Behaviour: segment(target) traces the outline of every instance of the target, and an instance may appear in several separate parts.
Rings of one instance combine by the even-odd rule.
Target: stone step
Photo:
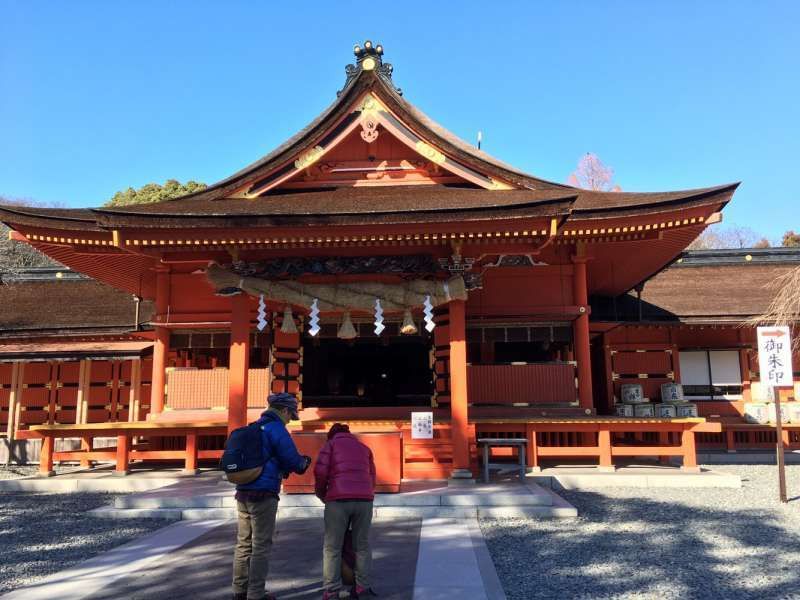
[[[376,495],[374,502],[375,508],[405,508],[410,507],[425,508],[448,507],[458,508],[501,507],[521,507],[552,506],[553,499],[551,494],[536,484],[532,483],[527,485],[509,485],[461,487]],[[235,507],[234,491],[230,486],[217,486],[203,490],[193,488],[183,483],[147,493],[129,495],[116,498],[114,506],[119,509],[223,509]],[[280,508],[291,508],[306,509],[323,507],[322,502],[312,494],[285,494],[281,496]]]
[[[488,517],[495,518],[573,518],[577,516],[577,510],[571,505],[565,504],[542,506],[474,506],[470,507],[444,506],[390,506],[374,507],[374,518],[444,518],[459,519]],[[154,518],[180,520],[236,519],[236,510],[232,508],[163,508],[145,509],[141,508],[123,509],[112,507],[104,507],[90,511],[91,515],[98,518],[124,519],[129,518]],[[324,511],[323,506],[291,507],[279,507],[278,519],[305,518],[322,518]]]

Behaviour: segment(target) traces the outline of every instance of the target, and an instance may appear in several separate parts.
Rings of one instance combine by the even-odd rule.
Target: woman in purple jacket
[[[351,526],[354,553],[356,557],[355,574],[356,581],[351,597],[362,598],[372,595],[369,580],[371,561],[371,551],[369,545],[369,534],[372,518],[376,471],[371,450],[351,434],[348,425],[337,423],[330,428],[327,442],[320,452],[315,467],[315,493],[325,504],[325,534],[323,556],[323,577],[325,590],[323,600],[338,598],[342,587],[341,574],[342,548],[346,532]]]

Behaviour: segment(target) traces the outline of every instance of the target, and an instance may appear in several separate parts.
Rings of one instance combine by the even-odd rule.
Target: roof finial
[[[344,89],[363,71],[374,71],[395,89],[398,94],[402,95],[402,91],[393,85],[392,78],[393,68],[391,64],[383,62],[382,58],[384,51],[382,45],[378,43],[374,43],[370,40],[365,40],[362,45],[355,44],[353,50],[356,61],[356,65],[350,64],[345,67],[347,77]],[[337,96],[341,94],[343,90],[337,92]]]

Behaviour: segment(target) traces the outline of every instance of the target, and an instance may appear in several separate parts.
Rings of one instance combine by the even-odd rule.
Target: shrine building
[[[311,452],[331,422],[348,422],[376,451],[387,491],[402,479],[467,477],[477,474],[477,440],[483,436],[527,438],[528,465],[538,466],[540,458],[591,459],[610,469],[619,458],[643,455],[683,458],[684,467],[695,468],[695,435],[701,444],[726,448],[725,420],[739,420],[757,385],[753,330],[740,324],[758,311],[730,287],[715,306],[701,304],[724,268],[771,269],[797,265],[797,253],[682,253],[706,227],[719,221],[738,184],[665,192],[635,193],[582,190],[525,173],[457,138],[410,103],[398,88],[379,44],[360,45],[332,104],[300,132],[266,156],[203,191],[153,204],[83,209],[0,207],[0,220],[12,228],[12,238],[30,244],[74,272],[86,275],[120,298],[131,318],[116,331],[41,330],[0,340],[0,423],[11,440],[42,437],[42,469],[49,473],[53,461],[115,459],[123,472],[137,460],[186,459],[187,469],[219,456],[224,433],[257,417],[270,391],[296,394],[303,408],[290,430]],[[645,399],[660,403],[663,383],[684,383],[685,402],[696,404],[693,414],[660,416],[617,412],[624,384],[639,384]],[[413,436],[410,423],[414,412],[433,413],[433,438]],[[53,439],[81,438],[82,450],[57,450]],[[117,437],[117,449],[99,449],[92,438]],[[731,431],[737,442],[769,443]],[[107,298],[96,303],[96,314],[108,313]],[[90,305],[80,319],[94,322]]]

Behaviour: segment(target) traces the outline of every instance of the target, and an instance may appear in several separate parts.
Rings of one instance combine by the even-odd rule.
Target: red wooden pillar
[[[468,415],[467,364],[465,310],[465,300],[453,300],[449,304],[450,362],[451,420],[453,451],[453,478],[471,478],[469,446]]]
[[[131,442],[131,438],[125,433],[124,433],[117,436],[116,460],[115,471],[115,475],[127,475],[129,469]]]
[[[681,449],[683,453],[683,463],[681,469],[684,471],[695,472],[699,472],[700,470],[697,464],[695,434],[693,430],[686,429],[681,432]]]
[[[40,463],[39,474],[42,476],[53,476],[55,473],[53,469],[54,438],[49,435],[43,435],[40,454]]]
[[[185,466],[184,471],[188,474],[197,474],[198,444],[198,437],[197,433],[190,433],[186,435],[185,462]]]
[[[599,465],[598,470],[605,471],[611,471],[615,470],[612,453],[611,436],[610,430],[604,429],[606,430],[600,429],[598,432],[599,460]]]
[[[573,257],[574,268],[573,273],[573,290],[574,302],[582,311],[573,324],[574,335],[575,357],[577,362],[579,406],[583,409],[594,409],[590,350],[589,321],[589,310],[586,268],[586,257],[579,246],[577,255]]]
[[[164,327],[154,326],[155,338],[151,384],[151,390],[150,413],[154,415],[163,412],[165,401],[166,379],[166,363],[169,346],[170,331]],[[170,275],[168,270],[159,270],[156,275],[156,298],[155,303],[156,321],[165,322],[168,311],[169,299]]]
[[[249,296],[244,293],[232,296],[231,319],[231,337],[229,369],[228,427],[229,433],[235,429],[247,425],[247,402],[250,337],[250,305]]]

